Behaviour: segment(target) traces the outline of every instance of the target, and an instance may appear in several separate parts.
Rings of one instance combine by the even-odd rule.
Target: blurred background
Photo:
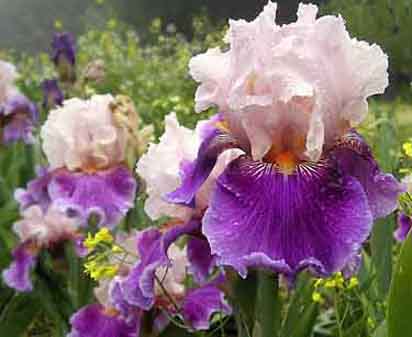
[[[117,75],[128,73],[123,79],[122,88],[115,85],[115,79],[103,89],[119,90],[138,99],[154,100],[154,96],[143,91],[151,82],[140,84],[139,79],[148,80],[142,74],[150,71],[155,81],[160,72],[170,72],[170,75],[160,74],[160,78],[172,78],[173,82],[187,80],[187,62],[191,56],[219,43],[227,22],[227,18],[240,18],[253,19],[261,10],[268,0],[67,0],[0,0],[0,50],[21,60],[22,55],[36,57],[49,51],[52,34],[57,30],[73,32],[77,38],[80,46],[80,62],[92,61],[95,52],[107,63],[114,60],[110,53],[130,52],[130,48],[135,47],[142,59],[133,61],[129,55],[124,66],[128,68],[117,70]],[[349,32],[358,38],[377,43],[389,54],[391,84],[383,97],[385,101],[398,102],[397,114],[401,116],[401,123],[408,131],[412,131],[412,116],[404,111],[411,105],[412,57],[412,0],[311,0],[320,6],[322,14],[340,14],[346,19]],[[278,0],[278,24],[287,23],[295,20],[299,0]],[[183,107],[190,109],[194,85],[184,84],[183,94],[175,98],[173,87],[164,87],[159,96],[166,95],[168,89],[171,97],[182,100],[187,92],[187,99]],[[107,51],[104,56],[99,49],[109,39],[116,39],[119,47],[115,50]],[[136,97],[126,87],[129,80],[141,87],[140,94],[146,94],[146,98]],[[153,69],[155,57],[162,59],[159,68]],[[165,109],[174,108],[173,104],[163,102]],[[143,106],[147,114],[153,115],[153,111]],[[134,71],[130,74],[132,68],[141,70],[138,74]],[[159,89],[157,83],[148,89]],[[173,69],[176,65],[179,70],[166,68],[168,63]],[[181,86],[177,85],[177,92],[182,92]],[[117,42],[112,41],[113,49]],[[22,65],[23,69],[27,62]]]

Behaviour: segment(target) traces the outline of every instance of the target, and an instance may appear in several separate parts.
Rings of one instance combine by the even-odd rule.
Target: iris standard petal
[[[200,188],[207,179],[213,170],[220,154],[229,149],[238,148],[239,146],[235,139],[228,134],[216,128],[215,130],[209,133],[200,146],[196,160],[190,163],[185,165],[184,174],[181,186],[173,192],[167,195],[167,200],[172,203],[183,204],[189,206],[194,207],[196,194]]]

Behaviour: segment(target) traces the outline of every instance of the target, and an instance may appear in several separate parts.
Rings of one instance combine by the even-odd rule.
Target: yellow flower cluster
[[[100,261],[93,259],[88,261],[87,261],[84,266],[85,266],[86,273],[90,275],[91,278],[97,281],[103,279],[110,279],[116,276],[116,275],[118,271],[118,266],[115,265],[105,264]]]
[[[85,247],[90,251],[94,250],[98,245],[104,243],[108,244],[112,244],[114,240],[113,236],[107,228],[103,228],[97,232],[94,236],[90,233],[89,232],[87,238],[84,242]]]
[[[402,148],[404,152],[406,155],[407,156],[412,158],[412,142],[408,142],[410,141],[406,142],[402,145]]]
[[[86,273],[90,275],[91,278],[97,281],[102,279],[113,278],[118,273],[118,266],[110,262],[109,257],[111,253],[121,253],[122,251],[121,246],[113,245],[114,239],[108,228],[103,228],[93,235],[89,232],[87,238],[84,242],[85,247],[88,249],[90,254],[87,259],[84,265]]]
[[[314,285],[315,290],[312,294],[312,298],[313,302],[322,304],[324,302],[324,298],[321,292],[321,288],[326,289],[343,289],[350,290],[357,287],[359,285],[359,281],[356,277],[352,277],[348,280],[345,280],[341,272],[338,272],[331,277],[327,279],[319,279],[321,278],[315,280]]]

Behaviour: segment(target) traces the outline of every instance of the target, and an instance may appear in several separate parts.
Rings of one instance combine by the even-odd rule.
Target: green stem
[[[262,337],[274,337],[279,335],[281,324],[281,305],[279,295],[279,287],[278,276],[272,273],[269,273],[265,271],[258,271],[258,282],[256,304],[256,318],[254,331],[254,335]]]

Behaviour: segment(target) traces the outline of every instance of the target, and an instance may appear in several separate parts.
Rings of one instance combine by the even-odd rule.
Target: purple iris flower
[[[35,104],[22,94],[15,94],[6,100],[0,108],[0,121],[3,128],[3,142],[7,144],[21,140],[23,140],[26,144],[30,144],[34,142],[33,133],[34,129],[39,120],[39,113]]]
[[[57,106],[61,106],[63,102],[64,98],[64,94],[63,93],[59,87],[58,82],[56,79],[52,79],[48,80],[44,80],[41,85],[43,92],[43,107],[47,109],[51,109]]]
[[[58,70],[61,80],[65,82],[74,82],[76,77],[75,71],[76,59],[76,44],[74,36],[70,33],[66,32],[60,33],[55,33],[53,38],[52,45],[52,51],[51,58],[53,62]]]

